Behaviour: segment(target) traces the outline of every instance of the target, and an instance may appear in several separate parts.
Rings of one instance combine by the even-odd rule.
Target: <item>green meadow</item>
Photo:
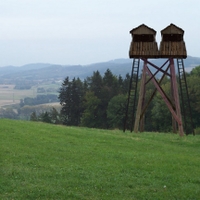
[[[200,135],[179,137],[177,134],[151,133],[137,133],[123,132],[119,130],[105,130],[74,127],[59,126],[35,122],[7,120],[8,119],[0,119],[0,199],[5,200],[35,200],[40,199],[69,200],[73,199],[86,200],[118,200],[141,200],[145,199],[150,200],[156,200],[163,199],[172,200],[179,199],[196,200],[200,199]]]

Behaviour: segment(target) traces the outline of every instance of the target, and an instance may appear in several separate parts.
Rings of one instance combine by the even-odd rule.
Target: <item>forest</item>
[[[51,117],[54,112],[54,122],[61,123],[70,126],[80,126],[105,129],[123,129],[128,90],[129,89],[130,75],[128,74],[123,78],[120,76],[114,76],[108,68],[102,77],[99,71],[95,71],[91,77],[87,77],[83,82],[78,77],[71,80],[67,76],[64,80],[60,89],[58,98],[62,107],[55,120],[55,109],[50,112],[43,113],[44,118],[38,117],[51,124]],[[145,115],[145,131],[172,132],[172,120],[170,112],[158,92],[156,95],[152,101]],[[192,113],[193,124],[195,129],[199,131],[200,123],[200,66],[198,66],[189,73],[186,74],[189,95]],[[170,94],[170,80],[166,77],[162,82],[162,89],[168,94]],[[153,84],[148,84],[146,93],[147,99],[155,89]],[[31,116],[31,120],[37,120],[35,113]]]
[[[58,92],[58,95],[48,94],[49,95],[40,94],[33,98],[27,97],[20,100],[20,104],[12,107],[2,108],[0,110],[0,118],[9,118],[26,120],[39,121],[56,124],[63,124],[69,126],[78,126],[105,129],[123,129],[126,110],[127,101],[130,79],[131,78],[129,73],[123,76],[121,75],[114,75],[110,69],[107,69],[104,74],[99,71],[94,71],[92,75],[84,79],[74,77],[72,80],[70,77],[66,77],[63,81]],[[172,132],[172,119],[171,114],[164,102],[159,93],[157,92],[150,104],[145,115],[145,131],[164,132]],[[200,134],[200,66],[196,66],[190,73],[186,73],[186,76],[192,114],[192,118],[195,132]],[[165,77],[162,81],[162,87],[166,94],[170,95],[171,91],[170,90],[171,86],[169,78]],[[147,85],[146,92],[147,101],[155,89],[155,86],[151,82]],[[138,96],[141,76],[139,78],[137,96]],[[59,104],[50,106],[49,104],[54,102],[58,102]]]

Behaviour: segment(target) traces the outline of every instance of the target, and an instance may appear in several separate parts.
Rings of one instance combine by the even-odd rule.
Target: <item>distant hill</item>
[[[113,74],[117,75],[121,75],[123,78],[126,74],[131,72],[132,63],[132,59],[118,59],[105,62],[99,63],[95,63],[88,65],[64,65],[48,64],[42,63],[30,64],[19,67],[11,66],[4,67],[0,67],[0,80],[3,84],[5,81],[14,83],[19,80],[30,80],[34,81],[53,80],[62,80],[68,76],[71,79],[75,77],[78,77],[82,79],[92,75],[94,71],[99,71],[103,75],[107,69],[111,70]],[[200,58],[196,57],[188,56],[184,61],[185,66],[185,70],[188,72],[192,70],[196,66],[200,65]],[[164,63],[164,59],[157,59],[153,60],[150,60],[158,66],[160,66]]]

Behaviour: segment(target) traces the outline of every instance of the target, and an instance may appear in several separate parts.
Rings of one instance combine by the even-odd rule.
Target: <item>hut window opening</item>
[[[183,35],[179,34],[164,34],[163,37],[163,41],[167,42],[171,41],[174,42],[172,41],[177,42],[175,41],[179,42],[177,41],[183,41]]]
[[[154,36],[149,34],[139,34],[141,35],[137,34],[139,35],[134,35],[133,37],[133,41],[136,42],[154,42]]]

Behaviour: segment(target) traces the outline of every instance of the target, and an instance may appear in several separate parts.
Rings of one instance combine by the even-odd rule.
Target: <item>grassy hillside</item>
[[[132,134],[128,132],[124,133],[117,130],[112,131],[60,126],[56,126],[48,124],[20,121],[16,121],[1,119],[0,124],[0,199],[4,200],[9,199],[21,200],[38,199],[79,199],[92,200],[117,199],[121,200],[146,199],[171,199],[199,199],[200,195],[200,136],[189,136],[181,138],[177,135],[171,134],[152,133]]]

